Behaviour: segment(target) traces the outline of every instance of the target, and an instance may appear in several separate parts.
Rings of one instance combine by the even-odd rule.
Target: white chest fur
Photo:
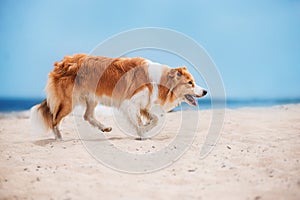
[[[161,78],[163,70],[163,66],[159,63],[156,63],[149,60],[147,60],[148,66],[148,70],[149,78],[153,87],[153,89],[152,94],[150,98],[151,98],[151,102],[155,102],[158,98],[158,86],[160,83]]]

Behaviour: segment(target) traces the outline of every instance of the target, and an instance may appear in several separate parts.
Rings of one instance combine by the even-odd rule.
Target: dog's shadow
[[[53,138],[43,139],[31,142],[34,144],[40,146],[45,146],[49,144],[56,143],[64,143],[73,141],[74,142],[80,141],[87,142],[98,142],[110,140],[112,141],[115,140],[126,140],[131,138],[129,137],[118,137],[114,136],[116,137],[101,138],[89,139],[80,138],[82,139],[69,139],[57,140]]]
[[[131,137],[127,137],[115,136],[111,136],[113,137],[101,138],[94,138],[90,139],[84,138],[78,139],[84,142],[98,142],[96,141],[101,142],[106,141],[121,140],[127,140],[131,139]]]
[[[122,140],[126,140],[143,141],[153,140],[154,141],[162,141],[171,139],[168,137],[153,138],[145,140],[142,140],[135,138],[127,136],[128,137],[115,136],[111,136],[113,137],[102,138],[84,139],[86,138],[78,139],[71,139],[61,140],[57,140],[53,138],[45,139],[38,140],[33,142],[33,144],[40,146],[45,146],[49,144],[56,143],[61,143],[74,141],[91,142],[102,142],[107,141]]]
[[[55,142],[58,140],[52,139],[41,139],[43,140],[38,140],[33,142],[33,144],[40,146],[44,146]]]

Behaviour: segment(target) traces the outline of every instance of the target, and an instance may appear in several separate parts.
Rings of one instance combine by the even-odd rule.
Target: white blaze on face
[[[200,96],[200,97],[205,95],[206,93],[206,91],[201,87],[196,84],[195,85],[195,86],[193,90],[193,91],[196,96]]]

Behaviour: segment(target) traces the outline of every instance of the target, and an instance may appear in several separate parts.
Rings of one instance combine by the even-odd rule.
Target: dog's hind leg
[[[55,137],[56,140],[62,140],[62,137],[60,132],[58,128],[58,126],[55,126],[53,129],[53,130]]]
[[[93,100],[87,99],[86,102],[86,110],[84,115],[84,119],[90,123],[93,126],[99,129],[103,132],[109,132],[113,129],[111,127],[107,127],[98,121],[97,120],[94,116],[94,112],[96,105],[97,107],[97,102]]]
[[[72,102],[66,100],[65,102],[60,104],[58,109],[54,117],[53,124],[53,130],[55,137],[56,140],[61,140],[62,138],[61,134],[58,127],[62,119],[69,114],[72,110]]]

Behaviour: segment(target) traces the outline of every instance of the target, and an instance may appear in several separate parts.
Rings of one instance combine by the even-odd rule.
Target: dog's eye
[[[188,84],[192,85],[194,83],[191,81],[189,81]]]

